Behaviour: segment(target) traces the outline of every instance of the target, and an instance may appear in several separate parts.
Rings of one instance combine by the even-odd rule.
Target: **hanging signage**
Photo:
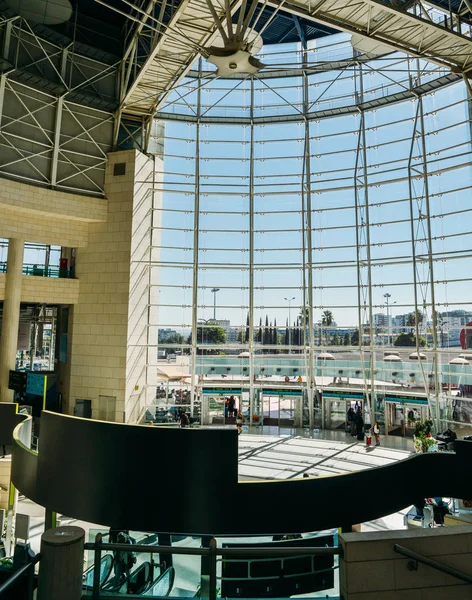
[[[350,398],[363,400],[364,398],[364,394],[345,392],[347,393],[339,392],[327,392],[323,391],[322,394],[323,397],[331,397],[339,399],[350,399]]]
[[[399,403],[406,404],[427,405],[428,403],[427,398],[413,397],[406,397],[400,396],[396,397],[392,396],[385,396],[385,402]]]
[[[13,390],[17,392],[22,393],[26,392],[27,382],[27,373],[18,371],[10,370],[9,373],[9,380],[8,389]]]
[[[241,388],[223,389],[224,388],[218,389],[205,389],[205,388],[202,390],[203,394],[208,395],[212,394],[213,395],[228,395],[241,394]]]
[[[265,395],[282,396],[301,396],[303,391],[299,390],[284,389],[270,388],[263,388],[262,391],[262,395],[267,396]]]

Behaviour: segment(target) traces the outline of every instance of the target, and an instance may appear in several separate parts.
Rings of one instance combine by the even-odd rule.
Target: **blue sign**
[[[429,401],[425,398],[405,397],[400,397],[386,396],[385,398],[385,402],[390,402],[397,403],[408,404],[427,405]]]
[[[241,394],[241,388],[224,389],[220,388],[222,389],[203,389],[203,394],[224,395],[228,395]]]
[[[277,389],[267,388],[263,388],[262,391],[262,395],[265,396],[269,395],[280,396],[301,396],[302,394],[301,390],[283,389],[275,388]]]
[[[362,394],[351,393],[333,392],[327,392],[323,391],[322,394],[323,397],[346,398],[347,399],[353,398],[356,399],[364,399],[364,395]]]
[[[43,397],[45,395],[47,382],[47,375],[42,374],[40,373],[28,372],[27,377],[26,390],[27,394],[35,395]]]

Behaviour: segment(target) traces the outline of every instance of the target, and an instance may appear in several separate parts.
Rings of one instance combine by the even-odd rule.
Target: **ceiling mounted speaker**
[[[239,50],[236,52],[232,52],[227,56],[219,56],[214,52],[206,59],[218,68],[217,74],[221,77],[228,77],[232,75],[241,73],[248,74],[253,74],[258,72],[264,65],[257,59],[251,56],[249,52]]]
[[[6,0],[8,7],[24,18],[29,21],[46,25],[56,25],[67,21],[71,18],[72,12],[72,6],[69,0]]]
[[[258,0],[254,0],[246,13],[247,2],[243,3],[243,10],[241,8],[237,24],[232,22],[231,5],[230,0],[224,0],[226,19],[222,20],[215,11],[214,0],[206,0],[208,6],[215,21],[217,32],[210,46],[205,49],[205,58],[217,67],[217,76],[226,77],[237,74],[255,74],[265,66],[255,56],[261,49],[263,44],[262,35],[248,26],[258,4]]]

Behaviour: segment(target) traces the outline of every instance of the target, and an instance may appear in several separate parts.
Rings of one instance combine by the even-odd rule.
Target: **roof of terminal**
[[[49,31],[51,37],[57,36],[64,38],[64,42],[72,40],[112,54],[118,57],[122,55],[130,32],[137,24],[136,20],[128,19],[127,15],[139,17],[139,13],[133,10],[132,6],[147,8],[148,0],[119,1],[115,0],[70,0],[74,10],[71,17],[67,22],[54,26],[32,25],[42,37]],[[262,37],[265,44],[273,44],[287,42],[297,42],[320,38],[338,32],[331,27],[295,16],[284,11],[283,6],[266,28],[265,26],[275,10],[266,5],[261,16],[257,16],[256,31],[263,29]],[[181,0],[156,0],[154,12],[156,17],[162,17],[163,22],[168,22],[181,3]],[[463,0],[435,0],[427,3],[447,11],[460,12],[464,6]],[[8,7],[13,5],[11,0],[0,0],[0,15],[10,17],[16,12]],[[412,0],[381,0],[383,4],[401,7],[406,10],[412,6]],[[233,16],[234,23],[238,20],[239,10]],[[252,3],[246,2],[246,12]],[[160,12],[164,5],[164,13]],[[250,20],[254,22],[255,16]]]

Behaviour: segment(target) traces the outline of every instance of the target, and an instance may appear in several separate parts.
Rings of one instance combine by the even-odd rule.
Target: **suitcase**
[[[372,438],[370,434],[367,434],[366,437],[366,446],[371,446],[372,442]]]

